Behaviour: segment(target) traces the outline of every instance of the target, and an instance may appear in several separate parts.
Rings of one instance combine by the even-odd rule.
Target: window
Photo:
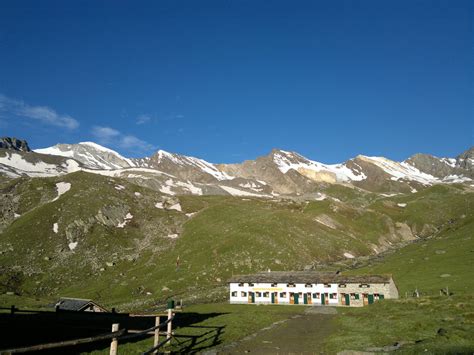
[[[287,296],[286,297],[286,292],[280,292],[280,297],[282,298],[286,298]]]
[[[339,287],[344,288],[346,287],[346,284],[339,284]]]
[[[256,297],[261,297],[262,295],[262,293],[260,292],[256,292]]]
[[[243,291],[241,291],[241,297],[246,297],[247,295],[247,293]]]
[[[359,288],[370,288],[370,285],[368,284],[361,284],[360,283]]]
[[[325,289],[326,288],[330,288],[331,287],[330,284],[324,284]]]
[[[289,283],[288,282],[287,287],[292,287],[293,288],[297,286],[293,283]]]
[[[307,288],[311,288],[312,286],[312,284],[307,284],[309,283],[305,284],[306,289]]]
[[[353,300],[359,300],[359,294],[355,293],[351,293],[350,295],[350,299]]]
[[[234,291],[231,293],[232,297],[237,297],[237,291]]]
[[[319,292],[317,293],[313,293],[313,298],[315,299],[319,299],[320,297],[320,293]]]
[[[330,296],[330,299],[336,299],[337,297],[337,293],[332,293],[328,296]]]
[[[263,297],[268,298],[269,296],[269,292],[264,292],[263,295]]]
[[[239,283],[238,285],[239,287],[243,287],[244,285],[244,283]]]
[[[255,286],[254,285],[254,283],[249,283],[248,285],[251,287]]]
[[[273,283],[272,282],[271,287],[277,287],[277,283]]]
[[[300,299],[301,298],[303,297],[303,293],[301,292],[298,293]]]

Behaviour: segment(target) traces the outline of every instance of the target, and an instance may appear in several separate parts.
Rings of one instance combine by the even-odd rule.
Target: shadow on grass
[[[177,326],[178,328],[174,337],[173,353],[196,353],[215,346],[221,343],[221,336],[225,327],[226,326],[216,326],[194,325],[207,319],[223,315],[228,313],[197,313],[191,312],[189,313],[183,313],[177,320]]]
[[[6,313],[0,313],[0,354],[3,349],[9,349],[90,337],[111,332],[112,324],[119,323],[121,329],[134,330],[138,331],[153,327],[155,323],[155,316],[134,316],[122,313],[103,313],[58,311],[54,312]],[[107,349],[110,345],[110,340],[105,340],[92,343],[34,352],[41,354],[75,354]],[[204,321],[209,318],[218,316],[224,313],[177,313],[173,325],[173,329],[193,327],[193,324]],[[211,342],[217,344],[222,327],[215,327],[215,330],[195,336],[190,335],[183,338],[181,343],[184,349],[191,349],[209,340],[209,336],[215,339]],[[135,343],[151,337],[153,335],[145,335],[123,341],[119,340],[119,344]],[[165,321],[167,317],[161,316],[161,322]],[[166,330],[166,324],[161,330]],[[180,342],[177,337],[174,342]],[[149,348],[153,345],[151,340]]]

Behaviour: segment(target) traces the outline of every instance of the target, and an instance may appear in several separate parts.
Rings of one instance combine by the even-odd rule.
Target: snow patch
[[[124,228],[129,221],[133,219],[133,215],[129,212],[125,217],[123,222],[120,223],[116,226],[119,228]]]
[[[398,206],[402,208],[406,207],[408,205],[405,203],[397,203],[397,207]]]
[[[18,218],[22,216],[21,215],[16,213],[14,213],[14,218]]]
[[[167,238],[174,239],[178,238],[178,234],[171,234],[167,235]]]
[[[142,196],[141,195],[141,193],[139,192],[134,192],[134,195],[138,197]]]
[[[77,247],[78,243],[79,242],[72,242],[68,244],[69,249],[72,251]]]
[[[328,196],[322,193],[317,193],[316,197],[315,198],[316,201],[322,201],[326,199],[327,197]]]
[[[246,196],[263,197],[267,197],[267,195],[253,193],[246,191],[240,190],[232,187],[220,185],[218,186],[233,196]]]
[[[197,212],[192,212],[194,213],[186,213],[185,215],[190,218],[197,214]]]
[[[473,180],[467,177],[455,175],[448,175],[450,176],[446,176],[443,180],[443,182],[452,183],[461,183],[471,181]]]
[[[53,231],[56,235],[58,232],[58,223],[54,223],[53,226]]]
[[[344,257],[351,259],[355,258],[355,256],[350,253],[346,252],[342,255],[344,255]]]
[[[160,209],[164,209],[163,203],[161,202],[157,202],[155,205],[155,207]]]
[[[201,188],[197,187],[189,181],[187,182],[176,181],[176,182],[172,179],[167,179],[165,182],[165,186],[161,186],[160,191],[167,194],[171,195],[175,195],[175,192],[171,191],[171,187],[179,187],[183,188],[188,191],[192,194],[197,195],[202,195],[203,193]]]
[[[58,194],[56,198],[52,200],[54,201],[58,200],[60,196],[64,194],[70,190],[71,186],[71,184],[67,182],[58,182],[60,183],[56,183],[57,192]]]
[[[181,212],[182,210],[180,203],[179,202],[173,205],[168,208],[170,210],[175,210]]]
[[[120,191],[125,189],[126,188],[122,185],[117,185],[114,187],[115,189]]]
[[[171,192],[171,187],[167,185],[163,186],[161,186],[159,190],[161,192],[165,194],[171,195],[175,195],[175,194],[172,190]]]

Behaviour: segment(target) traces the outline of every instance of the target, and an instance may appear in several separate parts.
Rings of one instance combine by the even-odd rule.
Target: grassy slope
[[[466,217],[455,219],[443,225],[440,232],[436,237],[408,245],[400,250],[361,268],[349,271],[351,273],[392,273],[401,293],[401,299],[392,301],[388,300],[362,309],[341,309],[337,321],[338,332],[328,341],[328,351],[334,352],[346,349],[363,350],[391,345],[398,342],[405,343],[400,351],[404,353],[417,353],[425,351],[432,353],[472,353],[474,349],[474,341],[472,337],[474,333],[474,279],[472,275],[474,268],[474,212],[472,208],[472,196],[466,196],[471,203],[464,210],[456,210],[455,205],[439,218],[450,219],[459,213]],[[419,210],[421,214],[437,215],[429,194],[421,197],[424,203]],[[448,287],[453,296],[439,296],[439,290]],[[419,299],[410,298],[416,288],[423,294]],[[405,212],[402,216],[416,220],[419,216]],[[409,296],[405,299],[406,292]]]
[[[282,202],[221,196],[180,196],[183,213],[156,209],[153,204],[161,198],[159,193],[116,179],[81,173],[56,178],[19,180],[3,183],[4,192],[14,186],[21,197],[19,211],[22,215],[5,230],[0,239],[0,266],[20,276],[17,288],[22,297],[1,295],[0,303],[4,305],[35,306],[54,301],[58,296],[91,297],[109,306],[144,309],[171,297],[203,301],[221,300],[226,293],[226,279],[234,273],[247,273],[269,268],[276,270],[300,269],[309,264],[340,261],[344,250],[360,256],[372,253],[370,244],[376,244],[382,236],[386,236],[394,222],[408,223],[420,235],[428,223],[428,231],[441,230],[435,237],[408,245],[399,252],[390,254],[381,260],[371,261],[357,272],[392,272],[402,294],[417,287],[423,292],[437,293],[440,287],[449,286],[456,294],[449,299],[429,298],[425,305],[410,300],[388,301],[363,309],[343,309],[344,316],[338,318],[340,332],[327,344],[330,350],[386,345],[396,341],[424,339],[441,327],[447,328],[459,346],[468,346],[466,335],[472,328],[471,292],[473,283],[469,274],[472,269],[473,194],[454,186],[436,186],[417,193],[380,199],[371,194],[343,187],[331,187],[324,192],[342,201],[316,201],[308,203]],[[69,252],[63,228],[75,220],[92,218],[103,206],[126,206],[135,218],[123,229],[96,224],[80,239],[76,252]],[[247,334],[239,325],[248,307],[234,314],[223,305],[230,313],[215,318],[233,335],[222,338],[226,342]],[[70,181],[73,188],[56,201],[50,202],[55,196],[55,182]],[[319,224],[313,219],[324,214],[340,225],[335,229]],[[264,311],[259,317],[259,327],[280,318]],[[434,350],[442,338],[435,336],[433,341],[419,343]],[[180,238],[173,240],[163,237],[172,230],[180,231]],[[211,312],[206,307],[222,306],[196,306],[196,312]],[[53,234],[52,225],[59,222],[59,234]],[[117,191],[116,184],[125,185],[125,190]],[[181,268],[176,269],[176,260],[179,255]],[[216,325],[208,318],[203,325]],[[105,265],[110,261],[117,263],[112,268]],[[197,212],[191,219],[183,214]],[[407,203],[404,209],[396,203]],[[140,192],[143,196],[137,197],[133,192]],[[441,278],[442,273],[452,275]]]
[[[184,213],[158,209],[153,206],[162,196],[157,192],[131,184],[122,180],[84,173],[75,173],[56,178],[17,180],[7,186],[15,185],[21,198],[19,210],[22,215],[5,230],[0,241],[0,257],[1,265],[21,278],[17,291],[26,298],[0,296],[0,302],[8,304],[15,300],[18,305],[53,301],[59,296],[91,297],[110,306],[123,306],[128,309],[152,307],[156,302],[163,302],[169,297],[198,301],[222,300],[226,293],[226,281],[232,274],[253,272],[263,270],[297,270],[309,265],[320,265],[343,259],[344,252],[360,255],[371,254],[380,237],[389,234],[391,221],[401,221],[422,228],[423,222],[439,226],[449,218],[457,218],[469,203],[468,195],[453,187],[434,187],[419,193],[377,200],[374,195],[341,186],[328,188],[324,193],[336,195],[342,202],[328,200],[298,203],[290,201],[276,201],[220,196],[179,196]],[[133,220],[123,229],[94,222],[83,236],[78,237],[78,248],[73,252],[69,251],[65,231],[66,226],[77,220],[86,221],[95,216],[99,209],[110,206],[123,207],[134,216]],[[71,183],[72,189],[54,202],[49,202],[55,195],[55,182],[66,181]],[[325,215],[339,225],[335,229],[316,222],[315,217]],[[171,240],[165,236],[175,232],[181,233],[179,239]],[[59,225],[59,234],[53,234],[52,226],[56,221]],[[408,203],[406,208],[397,207],[396,202]],[[183,214],[197,212],[191,219]],[[176,270],[176,261],[179,256],[181,266]],[[118,184],[126,187],[122,190],[115,189]],[[115,266],[109,267],[106,262],[114,262]]]

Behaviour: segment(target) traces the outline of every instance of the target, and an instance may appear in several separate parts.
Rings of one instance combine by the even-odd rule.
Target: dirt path
[[[305,354],[317,354],[322,353],[321,349],[325,338],[333,331],[332,319],[337,312],[335,308],[331,307],[310,307],[303,314],[295,316],[283,322],[279,322],[258,332],[255,336],[248,337],[234,344],[229,345],[218,352],[220,354],[250,353],[259,354],[286,354],[290,353]]]

